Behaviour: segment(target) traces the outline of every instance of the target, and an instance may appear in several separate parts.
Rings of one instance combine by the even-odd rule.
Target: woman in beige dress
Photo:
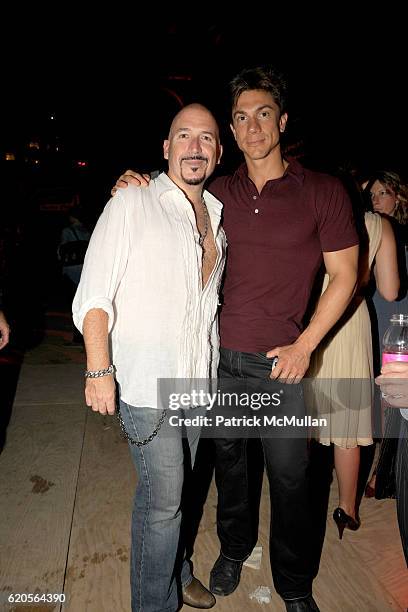
[[[313,431],[312,436],[324,445],[334,444],[334,460],[339,488],[339,505],[332,516],[338,525],[340,539],[345,527],[355,530],[360,524],[356,511],[357,484],[360,459],[360,446],[372,444],[371,423],[371,411],[373,399],[373,359],[370,320],[363,290],[369,279],[372,268],[378,290],[385,299],[394,300],[397,296],[399,284],[395,239],[389,221],[374,213],[366,212],[364,218],[367,235],[366,245],[360,245],[360,264],[359,283],[355,297],[343,317],[314,352],[308,374],[313,380],[308,393],[310,409],[321,418],[326,419],[327,425]],[[323,285],[323,292],[329,280],[326,274]]]

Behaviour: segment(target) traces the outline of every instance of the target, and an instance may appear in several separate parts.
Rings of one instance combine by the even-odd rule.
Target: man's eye
[[[246,117],[243,115],[238,115],[237,118],[237,122],[241,122],[245,121]]]
[[[268,118],[270,115],[269,111],[263,111],[260,113],[260,117],[263,118]]]

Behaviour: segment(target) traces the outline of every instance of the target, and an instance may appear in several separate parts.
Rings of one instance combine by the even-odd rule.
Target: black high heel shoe
[[[333,518],[337,525],[339,534],[339,539],[342,540],[343,532],[346,527],[351,530],[354,531],[358,530],[361,524],[360,519],[355,519],[347,514],[341,507],[337,507],[333,513]]]

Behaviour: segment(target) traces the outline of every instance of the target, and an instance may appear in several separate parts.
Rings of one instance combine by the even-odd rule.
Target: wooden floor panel
[[[21,370],[15,398],[14,405],[35,405],[80,403],[85,406],[83,387],[83,378],[84,364],[78,364],[38,365],[24,363]]]
[[[77,501],[75,506],[65,588],[68,600],[62,609],[71,612],[87,611],[94,612],[128,612],[130,608],[129,568],[130,550],[130,526],[132,502],[136,479],[127,444],[121,436],[116,418],[90,413],[87,422],[82,459],[78,483]]]
[[[66,562],[84,430],[85,412],[82,406],[75,405],[29,406],[22,405],[14,406],[12,420],[9,427],[6,446],[0,457],[0,549],[0,593],[3,598],[6,593],[62,593]]]
[[[136,478],[127,445],[121,437],[116,419],[95,414],[83,407],[81,365],[69,364],[64,375],[61,365],[26,366],[19,387],[4,451],[0,457],[0,598],[11,592],[64,592],[67,600],[62,610],[72,612],[130,612],[129,572],[131,507]],[[395,500],[364,499],[361,510],[362,528],[357,532],[346,531],[340,542],[331,514],[337,503],[337,485],[334,480],[331,491],[326,537],[319,575],[314,584],[315,597],[323,612],[402,612],[408,608],[408,574],[403,558],[396,519]],[[268,554],[269,520],[269,490],[265,478],[261,501],[259,544],[264,549],[260,570],[244,567],[239,589],[227,598],[218,598],[215,610],[235,612],[265,609],[284,611],[284,605],[273,589]],[[210,570],[220,550],[216,532],[216,489],[212,480],[198,533],[193,560],[197,576],[207,585]],[[259,585],[271,588],[271,603],[264,606],[248,597]],[[5,605],[4,610],[23,612],[30,608]],[[59,392],[56,377],[64,380]]]
[[[385,612],[406,610],[408,603],[408,574],[402,558],[395,521],[387,521],[383,533],[373,539],[364,526],[357,532],[346,531],[341,542],[338,538],[337,529],[332,519],[329,518],[319,574],[314,584],[314,594],[322,612]],[[268,586],[271,591],[270,609],[278,611],[286,609],[274,591],[270,572],[268,546],[269,520],[269,492],[266,478],[264,480],[261,504],[259,545],[263,546],[262,564],[260,571],[244,567],[239,588],[227,598],[217,598],[217,610],[228,612],[237,612],[237,610],[259,610],[262,605],[250,599],[249,595],[259,586]],[[208,575],[219,551],[215,528],[216,489],[212,482],[202,522],[208,528],[199,531],[194,554],[195,573],[204,583],[208,585]],[[374,563],[367,563],[360,554],[361,547],[368,556],[382,553],[374,552],[378,545],[382,546],[386,541],[395,561],[393,568],[394,578],[391,590],[391,580],[382,580],[382,568]],[[382,516],[395,515],[395,500],[380,501]],[[333,484],[328,517],[337,505],[337,485]],[[362,514],[366,516],[365,506],[379,503],[373,500],[364,499],[363,504],[364,510]],[[190,609],[185,605],[182,612],[186,612]]]

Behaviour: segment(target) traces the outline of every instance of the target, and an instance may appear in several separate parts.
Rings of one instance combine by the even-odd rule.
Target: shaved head
[[[183,128],[184,125],[189,125],[191,120],[207,122],[206,123],[212,126],[216,138],[219,139],[219,129],[215,118],[211,112],[204,106],[198,103],[192,103],[182,108],[175,116],[170,126],[168,137],[169,141],[176,131]]]
[[[169,169],[168,174],[173,181],[181,187],[202,185],[214,169],[215,165],[219,162],[222,152],[222,147],[220,143],[218,126],[213,114],[201,104],[196,103],[188,105],[179,111],[172,121],[169,132],[168,139],[163,142],[164,157],[169,161]]]

